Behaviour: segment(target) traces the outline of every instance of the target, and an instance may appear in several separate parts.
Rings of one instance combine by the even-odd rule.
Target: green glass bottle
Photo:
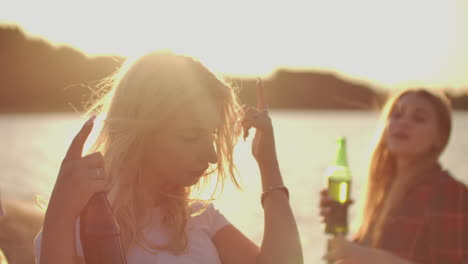
[[[335,202],[332,205],[332,213],[325,227],[325,233],[330,234],[345,234],[348,232],[347,209],[348,202],[350,199],[351,175],[347,160],[346,141],[346,137],[341,137],[337,139],[338,147],[334,164],[328,167],[325,173],[328,181],[328,192]]]

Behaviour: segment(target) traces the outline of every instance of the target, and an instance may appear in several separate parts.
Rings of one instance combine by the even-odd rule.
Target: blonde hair
[[[162,249],[180,253],[186,249],[187,239],[185,232],[186,223],[191,214],[190,207],[192,200],[189,196],[194,188],[199,188],[200,182],[195,186],[185,188],[181,187],[168,193],[160,185],[159,190],[146,190],[144,176],[144,147],[150,134],[162,127],[164,122],[175,111],[192,101],[204,100],[208,103],[220,106],[222,123],[217,129],[214,142],[218,158],[217,164],[212,166],[207,174],[217,174],[216,187],[222,187],[227,177],[239,188],[236,178],[236,170],[233,160],[233,150],[240,133],[238,122],[242,113],[236,94],[236,90],[223,81],[206,68],[203,64],[194,58],[165,51],[158,51],[143,56],[135,61],[128,63],[112,76],[106,79],[97,88],[95,101],[89,108],[88,114],[105,113],[104,123],[96,141],[91,150],[102,152],[105,162],[105,168],[113,183],[113,187],[109,194],[109,199],[120,228],[125,251],[135,244],[139,244],[150,251]],[[164,222],[170,234],[169,243],[162,245],[155,245],[145,239],[142,229],[148,226],[148,208],[153,206],[150,196],[156,192],[161,197],[159,203],[165,215]]]
[[[416,184],[419,179],[418,176],[422,176],[424,172],[436,166],[438,158],[445,148],[448,143],[451,130],[451,108],[449,100],[444,94],[432,92],[424,89],[407,89],[397,94],[388,100],[383,110],[381,117],[381,123],[378,130],[374,149],[370,161],[366,197],[362,215],[362,222],[357,233],[357,238],[370,244],[376,247],[380,245],[384,226],[386,221],[393,211],[400,203],[406,193],[412,185]],[[426,155],[420,157],[418,161],[403,175],[396,177],[396,162],[394,157],[390,152],[386,143],[387,129],[387,122],[397,103],[402,97],[409,94],[414,94],[429,100],[435,111],[441,138],[441,145],[433,148],[431,152]]]

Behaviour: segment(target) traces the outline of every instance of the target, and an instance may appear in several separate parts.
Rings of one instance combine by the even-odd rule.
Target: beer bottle
[[[122,244],[120,238],[120,230],[113,214],[112,209],[107,199],[107,194],[104,192],[94,193],[80,215],[80,235],[86,264],[126,264],[126,259],[122,248]]]
[[[328,192],[334,201],[331,205],[332,211],[325,227],[325,233],[330,234],[345,234],[348,232],[347,209],[350,198],[350,194],[351,174],[348,165],[346,147],[346,137],[341,137],[337,139],[338,147],[334,164],[328,167],[325,173],[328,181]]]

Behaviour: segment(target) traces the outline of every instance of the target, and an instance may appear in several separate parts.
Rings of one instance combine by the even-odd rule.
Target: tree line
[[[84,103],[92,94],[92,84],[116,71],[125,60],[122,56],[89,56],[69,46],[55,46],[44,40],[28,37],[17,26],[0,26],[0,112],[46,112],[69,111],[82,111]],[[374,109],[380,106],[386,97],[385,92],[365,84],[345,80],[333,74],[307,71],[293,71],[280,68],[264,81],[270,108],[283,109]],[[229,82],[238,87],[241,101],[248,104],[255,104],[255,79],[247,77],[232,77],[226,76]],[[452,100],[453,106],[457,109],[468,109],[468,94],[457,94],[446,92]]]

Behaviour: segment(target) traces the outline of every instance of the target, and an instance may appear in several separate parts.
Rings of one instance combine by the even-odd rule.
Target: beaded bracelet
[[[268,195],[274,191],[279,190],[283,191],[288,199],[289,201],[289,193],[288,188],[283,185],[279,185],[281,186],[274,186],[270,187],[265,191],[262,193],[261,198],[261,203],[263,208],[264,206],[264,202]]]

